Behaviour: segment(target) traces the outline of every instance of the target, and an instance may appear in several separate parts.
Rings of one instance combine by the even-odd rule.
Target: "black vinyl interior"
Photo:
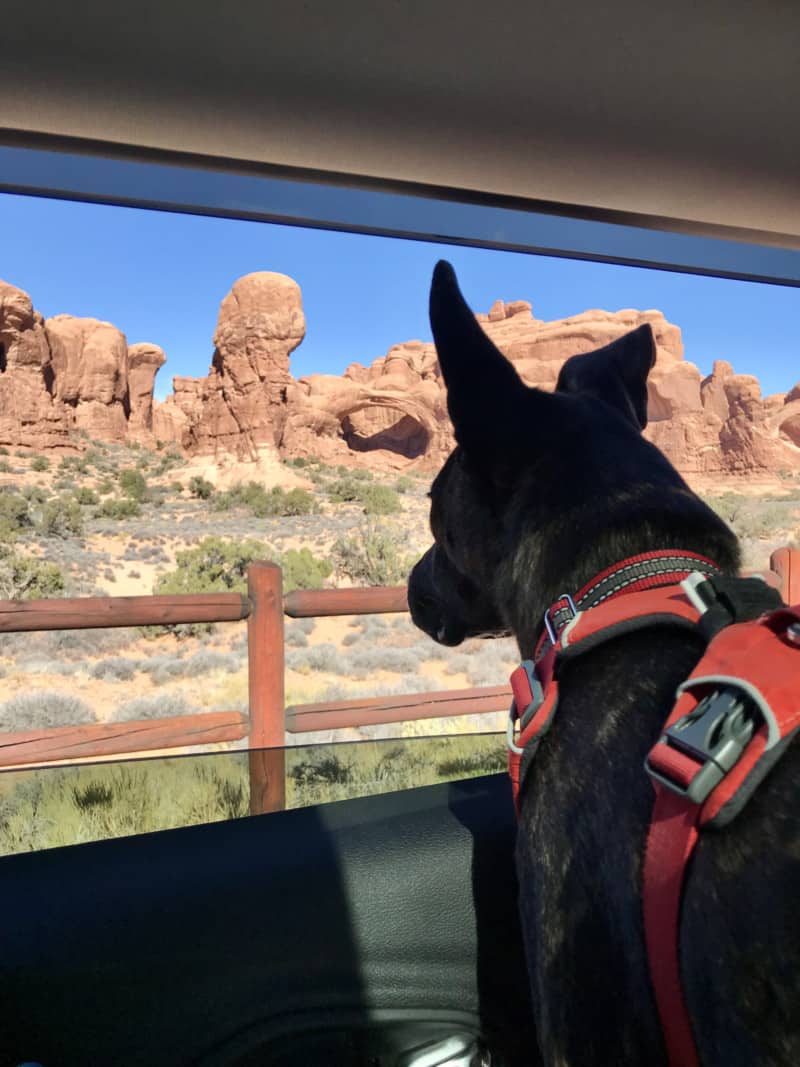
[[[478,1037],[491,1052],[493,1066],[537,1063],[517,910],[513,854],[515,822],[507,775],[499,775],[232,821],[6,857],[0,860],[0,902],[3,930],[0,957],[0,1065],[37,1061],[45,1067],[220,1065],[412,1065],[416,1050],[449,1036]]]

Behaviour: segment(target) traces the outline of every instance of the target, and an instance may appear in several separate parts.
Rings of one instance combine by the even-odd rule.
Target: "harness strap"
[[[754,622],[733,624],[718,632],[689,679],[679,687],[679,699],[667,721],[665,733],[647,757],[646,768],[653,779],[656,797],[645,854],[643,877],[643,913],[648,961],[670,1067],[698,1067],[699,1061],[681,981],[679,951],[680,907],[689,863],[701,829],[725,827],[739,812],[800,729],[800,698],[797,691],[800,672],[800,605],[775,611]]]
[[[632,630],[659,625],[677,625],[690,628],[710,642],[703,657],[679,691],[661,739],[649,753],[645,766],[653,781],[656,797],[643,869],[643,911],[648,962],[670,1067],[699,1067],[699,1060],[681,983],[679,952],[680,907],[686,872],[701,829],[723,827],[736,815],[800,729],[798,678],[800,671],[800,606],[786,609],[776,592],[757,579],[709,578],[710,561],[704,566],[677,585],[665,587],[662,575],[644,575],[627,561],[615,568],[626,574],[621,585],[606,571],[576,595],[580,611],[570,596],[561,596],[545,615],[545,633],[539,643],[537,662],[525,661],[511,675],[513,699],[509,720],[509,769],[518,813],[520,783],[558,708],[558,672],[562,663]],[[521,729],[517,741],[514,735],[517,721]]]

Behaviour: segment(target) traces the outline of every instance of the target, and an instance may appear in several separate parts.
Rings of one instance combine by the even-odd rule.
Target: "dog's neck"
[[[603,511],[597,509],[555,520],[550,528],[534,538],[521,538],[517,552],[504,568],[500,577],[501,599],[505,605],[509,627],[516,636],[522,658],[531,658],[544,627],[544,613],[562,593],[578,594],[598,576],[625,560],[651,553],[667,551],[695,554],[711,561],[722,574],[735,575],[741,566],[738,545],[732,532],[713,511],[689,491],[677,487],[665,490],[661,488],[648,499],[639,498],[634,509],[626,499]]]

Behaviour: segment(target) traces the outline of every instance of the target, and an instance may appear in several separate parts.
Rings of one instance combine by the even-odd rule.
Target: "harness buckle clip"
[[[706,695],[693,709],[670,726],[645,760],[645,769],[650,777],[668,789],[698,805],[703,803],[738,761],[755,732],[754,704],[739,691],[723,688]]]
[[[553,605],[545,611],[544,618],[544,623],[549,640],[552,645],[556,645],[558,637],[554,622],[550,616],[553,609]],[[557,609],[556,613],[568,610],[571,612],[571,617],[574,618],[578,613],[577,609],[572,597],[569,593],[562,593],[553,604],[558,604],[561,601],[566,601],[566,604]]]

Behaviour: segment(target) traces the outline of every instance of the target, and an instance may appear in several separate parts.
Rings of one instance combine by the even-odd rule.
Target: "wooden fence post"
[[[250,716],[250,814],[259,814],[283,809],[285,804],[284,618],[281,569],[276,563],[254,562],[248,569],[248,593],[250,604],[248,623],[249,710]]]

